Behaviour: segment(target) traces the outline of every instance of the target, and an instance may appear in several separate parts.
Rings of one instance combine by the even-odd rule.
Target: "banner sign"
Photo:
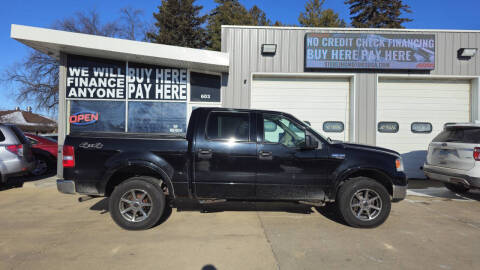
[[[86,57],[69,56],[67,60],[67,73],[66,92],[67,98],[78,98],[101,99],[125,99],[125,63],[117,61],[90,58]]]
[[[128,99],[141,100],[187,100],[187,69],[168,68],[134,63],[129,63],[127,71]]]
[[[108,60],[78,56],[69,55],[67,62],[67,75],[66,90],[67,98],[84,99],[118,99],[123,100],[127,99],[134,100],[166,100],[187,101],[187,69],[171,68],[133,63],[129,63],[128,69],[126,62]]]
[[[190,77],[191,93],[190,100],[197,102],[221,102],[221,76],[192,72],[191,71]]]
[[[431,70],[435,68],[435,35],[429,34],[382,34],[352,33],[307,33],[305,37],[305,69],[399,69],[422,70]]]

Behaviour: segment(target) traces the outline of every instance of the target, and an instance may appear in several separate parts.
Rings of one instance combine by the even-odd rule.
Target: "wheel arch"
[[[384,171],[380,169],[376,168],[355,168],[346,171],[338,177],[332,190],[330,194],[330,199],[335,199],[338,191],[343,184],[348,181],[357,177],[366,177],[374,180],[378,182],[383,185],[391,196],[393,195],[393,184],[388,174]]]
[[[160,167],[153,163],[146,161],[137,160],[133,161],[129,161],[124,164],[111,169],[107,172],[103,180],[99,189],[103,191],[105,196],[110,196],[110,195],[115,187],[126,180],[133,177],[146,176],[152,177],[158,180],[158,183],[161,187],[164,183],[168,191],[168,196],[175,197],[175,194],[171,180],[171,178],[164,169]]]

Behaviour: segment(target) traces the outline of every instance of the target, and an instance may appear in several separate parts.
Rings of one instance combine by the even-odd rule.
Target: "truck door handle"
[[[264,151],[260,151],[259,154],[259,159],[264,160],[272,160],[272,152]]]
[[[200,158],[207,159],[212,157],[212,150],[210,149],[199,149],[198,153],[198,157]]]

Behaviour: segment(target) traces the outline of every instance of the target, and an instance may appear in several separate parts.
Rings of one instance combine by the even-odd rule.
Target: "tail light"
[[[23,156],[23,145],[21,144],[17,144],[19,145],[9,145],[6,147],[8,151],[9,151],[19,156]]]
[[[476,161],[480,161],[480,147],[475,147],[473,153],[473,157],[475,160]]]
[[[64,144],[63,151],[63,161],[62,163],[64,168],[71,168],[75,167],[75,163],[74,148],[73,146],[65,145]]]

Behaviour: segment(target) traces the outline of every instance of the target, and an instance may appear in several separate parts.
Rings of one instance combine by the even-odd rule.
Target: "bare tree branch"
[[[55,111],[58,104],[58,80],[59,64],[57,60],[49,56],[38,51],[31,50],[27,57],[4,70],[1,76],[0,81],[15,87],[14,91],[16,95],[17,102],[28,102],[34,104],[37,109],[45,109],[48,111]],[[132,8],[125,8],[121,10],[121,24],[118,20],[104,23],[101,21],[100,16],[97,12],[93,10],[86,12],[78,12],[73,16],[54,22],[53,29],[111,37],[121,37],[129,39],[136,39],[143,35],[144,37],[145,25],[140,18],[143,12]]]

